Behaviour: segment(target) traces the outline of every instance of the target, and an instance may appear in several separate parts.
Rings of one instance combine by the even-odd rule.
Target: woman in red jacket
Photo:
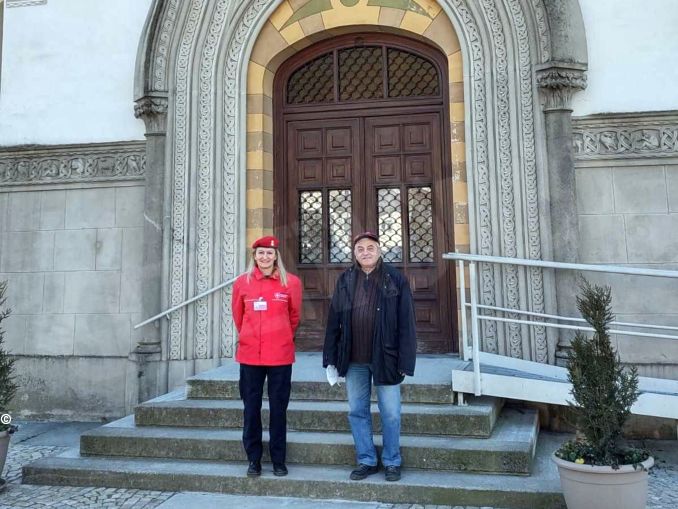
[[[262,436],[261,411],[264,381],[268,378],[268,392],[270,413],[269,440],[269,449],[275,476],[285,476],[288,472],[285,465],[286,449],[286,412],[290,396],[292,365],[295,359],[294,335],[300,320],[302,294],[301,283],[298,277],[286,272],[278,251],[279,243],[275,237],[267,236],[256,240],[252,246],[251,260],[248,270],[237,279],[233,286],[232,307],[233,318],[239,334],[236,361],[240,363],[240,395],[244,405],[243,443],[249,462],[247,476],[252,477],[261,475]]]

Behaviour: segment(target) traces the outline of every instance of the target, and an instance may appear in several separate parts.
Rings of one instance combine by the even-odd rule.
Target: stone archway
[[[267,123],[265,106],[247,102],[248,64],[255,41],[274,12],[303,2],[253,0],[249,2],[156,0],[151,7],[139,53],[136,90],[138,115],[146,119],[148,135],[145,263],[149,292],[143,299],[148,316],[231,276],[242,269],[247,235],[248,175],[247,133],[251,122]],[[464,85],[465,154],[468,189],[469,248],[476,253],[531,258],[568,258],[572,245],[557,240],[572,233],[572,211],[564,206],[574,188],[567,175],[567,154],[554,154],[556,146],[567,152],[567,146],[556,140],[569,126],[568,100],[573,92],[583,87],[586,58],[583,24],[577,0],[423,0],[416,2],[395,2],[439,10],[447,16],[459,37]],[[168,324],[145,330],[141,345],[166,362],[168,386],[233,354],[228,295],[198,302],[194,308],[174,313]],[[509,268],[500,271],[485,266],[481,272],[482,302],[515,307],[521,304],[538,312],[555,308],[556,287],[542,271],[532,271],[523,278]],[[550,363],[554,361],[555,340],[537,329],[528,340],[519,330],[488,325],[484,331],[485,349]],[[331,3],[336,8],[366,8],[390,9],[373,0]],[[537,86],[546,93],[548,114],[543,116]],[[306,36],[300,22],[295,20],[303,36],[289,46],[303,46]],[[371,25],[375,20],[359,18],[354,24]],[[262,212],[260,228],[267,228]],[[553,203],[563,205],[553,214]]]

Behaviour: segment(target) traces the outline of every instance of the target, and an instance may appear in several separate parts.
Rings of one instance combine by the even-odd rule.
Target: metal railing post
[[[480,396],[482,391],[481,386],[480,359],[480,346],[479,329],[478,310],[477,281],[476,262],[470,262],[469,267],[471,302],[471,318],[473,349],[472,355],[474,375],[474,387],[476,396]]]
[[[460,343],[460,351],[463,355],[464,360],[467,361],[471,359],[471,353],[468,341],[467,318],[466,314],[467,312],[467,305],[465,289],[465,268],[463,260],[459,260],[458,264],[460,291],[460,300],[462,336]]]

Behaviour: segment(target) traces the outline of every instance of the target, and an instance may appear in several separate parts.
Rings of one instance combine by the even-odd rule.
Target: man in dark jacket
[[[336,367],[339,376],[345,376],[349,405],[349,420],[354,440],[358,466],[350,475],[351,480],[362,480],[378,471],[378,460],[373,438],[370,404],[372,381],[376,387],[382,428],[383,446],[381,461],[385,468],[386,481],[400,480],[400,420],[401,415],[400,384],[406,375],[413,377],[416,357],[416,336],[413,303],[408,281],[402,273],[382,261],[378,236],[371,232],[364,232],[354,237],[354,253],[357,263],[345,271],[337,281],[328,316],[322,365]]]

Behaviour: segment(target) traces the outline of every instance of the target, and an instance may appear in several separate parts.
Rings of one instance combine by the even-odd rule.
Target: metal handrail
[[[160,313],[132,327],[136,329],[153,322],[158,319],[168,315],[175,311],[217,291],[233,283],[238,278],[235,277],[195,296]]]
[[[444,253],[443,259],[467,261],[470,262],[483,262],[510,265],[518,265],[532,267],[537,267],[596,272],[601,272],[660,277],[678,278],[678,271],[674,270],[648,269],[632,267],[625,267],[610,265],[598,265],[557,262],[538,260],[504,257],[490,256],[460,253]]]
[[[481,396],[480,348],[479,325],[480,321],[494,321],[571,330],[594,330],[586,327],[543,321],[525,320],[479,314],[482,309],[488,309],[516,315],[524,315],[559,321],[572,321],[581,322],[585,320],[576,318],[525,311],[519,309],[501,308],[494,306],[481,305],[478,301],[478,288],[477,263],[492,263],[496,264],[571,270],[586,272],[600,272],[655,277],[678,278],[678,271],[606,265],[598,265],[570,263],[459,253],[445,253],[443,259],[457,261],[460,286],[460,295],[462,315],[462,333],[460,349],[464,356],[464,360],[473,362],[475,395]],[[625,335],[677,340],[678,336],[671,335],[614,330],[609,332]],[[617,326],[642,327],[649,329],[678,330],[678,327],[649,324],[640,324],[624,322],[614,322]],[[470,293],[470,303],[467,302],[465,282],[465,262],[468,262]],[[466,312],[467,307],[471,309],[471,335],[472,343],[469,348]]]

